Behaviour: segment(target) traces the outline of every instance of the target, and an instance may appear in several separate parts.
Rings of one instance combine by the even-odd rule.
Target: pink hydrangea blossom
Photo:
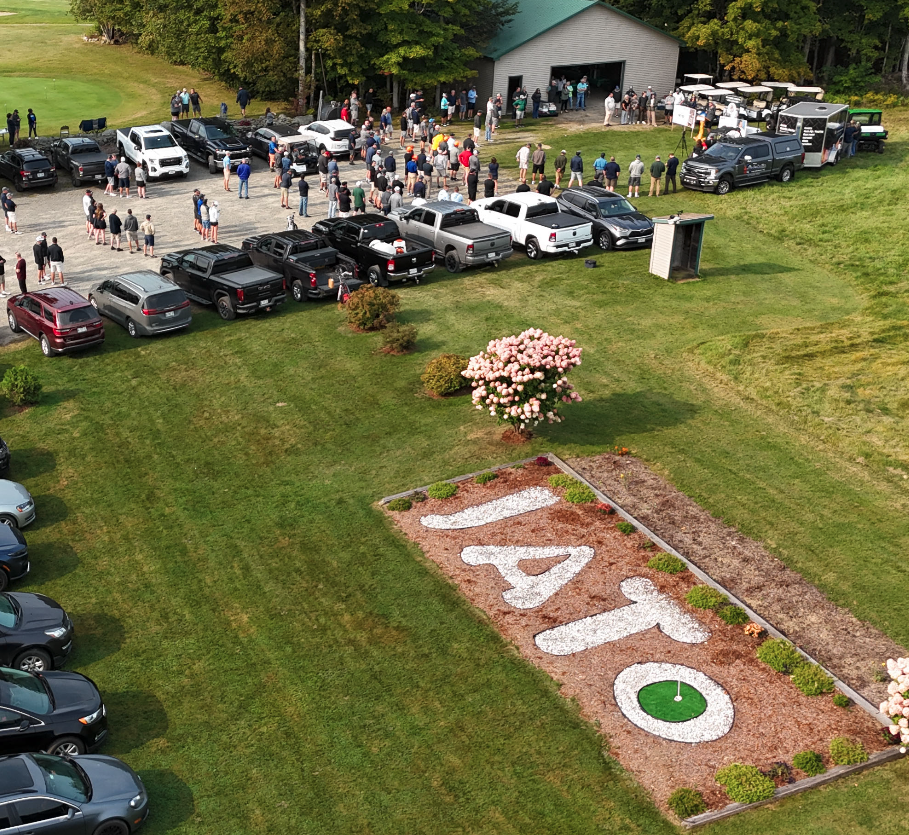
[[[886,663],[887,671],[892,680],[889,684],[887,691],[890,697],[880,705],[881,713],[889,717],[891,722],[889,729],[892,734],[899,734],[902,745],[909,744],[909,658],[888,659]]]

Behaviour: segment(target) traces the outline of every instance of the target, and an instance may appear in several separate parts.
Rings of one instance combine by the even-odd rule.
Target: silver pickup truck
[[[405,240],[433,248],[436,256],[443,259],[446,269],[455,274],[467,266],[497,265],[502,260],[513,253],[511,237],[507,231],[482,223],[477,212],[468,206],[447,201],[427,202],[419,207],[401,207],[392,213]]]

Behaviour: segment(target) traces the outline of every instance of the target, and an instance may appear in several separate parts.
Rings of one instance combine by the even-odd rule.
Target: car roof
[[[14,152],[24,159],[29,158],[37,158],[46,159],[42,153],[35,149],[31,148],[21,148],[17,149],[14,149]]]
[[[589,186],[584,186],[579,188],[572,188],[571,192],[579,192],[598,200],[616,201],[625,199],[624,195],[607,191],[603,187]]]
[[[288,244],[298,243],[302,241],[309,242],[321,238],[318,234],[305,230],[299,229],[272,233],[268,233],[268,237],[280,240]]]
[[[532,192],[524,192],[520,193],[516,193],[485,199],[489,201],[499,199],[504,199],[508,201],[529,206],[556,202],[555,198]]]
[[[421,207],[431,209],[442,214],[453,214],[470,210],[471,207],[463,204],[453,203],[450,201],[429,201]]]
[[[175,284],[157,273],[150,270],[134,271],[136,272],[124,273],[116,276],[115,280],[124,282],[143,292],[149,293],[179,289]]]
[[[347,130],[354,129],[354,125],[344,120],[338,119],[330,120],[315,121],[308,126],[310,128],[314,125],[319,124],[332,130],[349,129]]]
[[[297,130],[297,126],[291,125],[282,125],[274,124],[276,125],[266,126],[258,130],[262,132],[270,132],[277,136],[283,137],[291,135]]]
[[[831,116],[849,108],[844,104],[828,103],[813,101],[804,101],[791,106],[782,111],[780,115],[788,115],[804,117],[824,118]]]
[[[98,143],[94,140],[88,137],[69,137],[62,140],[65,144],[70,146],[87,145],[92,145],[97,146]]]
[[[32,790],[37,788],[35,780],[28,767],[24,755],[0,758],[0,796],[16,794],[25,790]]]
[[[224,244],[217,244],[207,246],[184,249],[175,251],[176,254],[187,254],[192,253],[203,254],[215,260],[220,260],[235,256],[239,254],[245,254],[239,248]]]
[[[89,301],[83,296],[71,288],[65,287],[58,287],[32,291],[26,294],[40,301],[49,307],[58,310],[63,310],[88,305]]]
[[[152,125],[150,126],[140,126],[129,128],[128,131],[136,131],[144,135],[166,134],[170,135],[169,132],[162,127],[157,125]]]

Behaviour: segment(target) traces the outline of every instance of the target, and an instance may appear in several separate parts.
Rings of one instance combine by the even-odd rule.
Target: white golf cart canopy
[[[732,91],[749,86],[747,82],[733,81],[727,82],[722,82],[715,84],[715,87],[725,89]]]
[[[683,80],[688,79],[694,79],[695,83],[699,83],[704,80],[708,80],[712,81],[713,76],[708,74],[694,73],[688,73],[683,75]]]
[[[715,92],[714,88],[708,84],[692,84],[682,86],[679,88],[682,92],[691,93]]]
[[[813,95],[818,101],[822,101],[825,92],[823,88],[817,87],[800,87],[794,86],[789,88],[789,96],[804,95]]]
[[[787,82],[782,82],[766,81],[762,82],[762,86],[768,87],[776,89],[783,89],[788,90],[795,86],[794,84]]]
[[[762,93],[769,93],[773,92],[773,88],[763,85],[755,85],[753,86],[744,86],[737,89],[735,93],[748,96],[756,96]]]

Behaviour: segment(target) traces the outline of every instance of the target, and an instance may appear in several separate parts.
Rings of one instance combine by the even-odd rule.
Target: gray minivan
[[[88,297],[93,306],[104,316],[124,326],[132,337],[156,335],[188,327],[192,320],[189,301],[184,291],[171,281],[152,271],[143,270],[124,274],[103,282],[92,290]]]

